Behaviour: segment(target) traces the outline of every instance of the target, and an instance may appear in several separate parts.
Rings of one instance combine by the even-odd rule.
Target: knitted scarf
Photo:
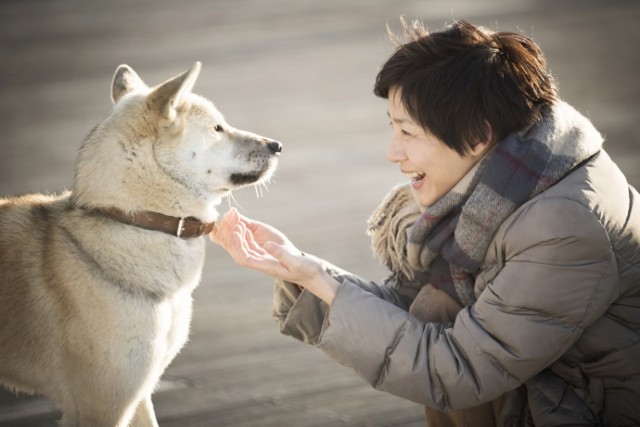
[[[474,282],[492,238],[500,225],[522,204],[555,184],[575,168],[599,151],[604,140],[588,119],[563,101],[544,111],[541,121],[519,132],[512,133],[493,147],[491,151],[473,167],[453,189],[431,206],[424,208],[418,205],[410,187],[406,184],[395,187],[376,210],[368,221],[368,229],[375,255],[394,272],[413,280],[416,272],[427,273],[432,286],[445,291],[461,305],[470,305],[475,301]]]

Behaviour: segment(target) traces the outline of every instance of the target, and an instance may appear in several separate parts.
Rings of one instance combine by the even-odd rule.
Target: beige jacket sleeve
[[[292,283],[279,280],[275,283],[273,315],[280,326],[281,332],[309,344],[316,345],[329,308],[326,304],[309,292]],[[347,283],[390,303],[407,312],[411,303],[425,282],[425,278],[421,276],[409,280],[399,275],[392,275],[386,279],[382,285],[362,279],[358,276],[345,271],[325,261],[322,261],[326,271],[340,283]]]
[[[493,399],[525,382],[550,365],[573,345],[584,329],[600,317],[616,296],[617,268],[607,233],[593,213],[576,203],[557,198],[541,200],[523,210],[506,228],[507,232],[498,248],[505,253],[505,263],[473,305],[462,310],[451,327],[418,321],[407,313],[354,286],[345,283],[340,289],[332,307],[327,313],[323,330],[318,341],[318,347],[340,363],[351,367],[374,387],[405,398],[443,410],[467,408]]]
[[[302,312],[309,310],[315,316],[311,342],[341,364],[351,367],[363,378],[377,389],[443,410],[467,408],[493,399],[518,386],[549,366],[579,338],[583,330],[602,315],[616,295],[617,269],[606,230],[592,212],[577,203],[560,198],[548,199],[543,198],[520,212],[505,225],[506,233],[496,249],[504,254],[504,263],[473,306],[463,308],[452,326],[421,322],[409,314],[404,307],[393,304],[346,277],[331,307],[321,307],[322,315],[310,307],[309,296],[301,295],[291,304],[282,324],[283,332],[295,335],[299,327],[290,320],[309,317]]]

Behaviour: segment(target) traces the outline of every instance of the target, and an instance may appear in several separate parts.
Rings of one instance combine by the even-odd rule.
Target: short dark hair
[[[414,21],[410,24],[401,19],[407,42],[389,32],[397,44],[396,50],[383,66],[376,79],[374,92],[378,97],[387,98],[391,89],[400,89],[402,103],[413,120],[462,155],[480,141],[496,142],[505,138],[508,134],[526,127],[540,119],[542,107],[552,105],[557,99],[557,89],[553,78],[546,69],[546,62],[539,46],[530,38],[525,35],[511,32],[494,32],[465,21],[457,21],[441,31],[429,33],[420,22]]]

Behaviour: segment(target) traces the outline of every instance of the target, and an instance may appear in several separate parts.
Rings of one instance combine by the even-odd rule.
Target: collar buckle
[[[177,237],[181,237],[182,234],[184,230],[184,223],[185,219],[180,217],[177,226],[176,233],[175,233]]]

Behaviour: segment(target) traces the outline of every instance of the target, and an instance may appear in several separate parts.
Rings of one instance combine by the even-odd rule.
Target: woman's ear
[[[485,120],[485,128],[484,137],[480,140],[475,143],[469,150],[468,154],[472,156],[478,157],[482,156],[493,146],[494,140],[492,129],[489,123]]]
[[[492,145],[490,142],[486,141],[482,141],[477,143],[472,147],[470,148],[468,154],[471,156],[478,157],[482,156],[489,150]]]

